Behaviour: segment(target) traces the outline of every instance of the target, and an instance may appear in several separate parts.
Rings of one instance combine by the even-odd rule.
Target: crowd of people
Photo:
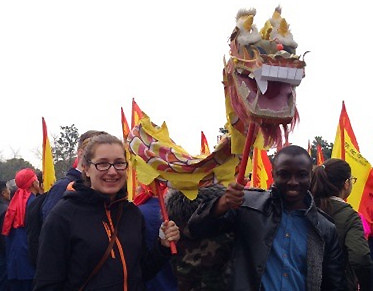
[[[356,180],[348,163],[339,159],[329,159],[315,168],[307,150],[292,144],[279,150],[272,162],[273,185],[269,190],[249,188],[237,183],[231,183],[227,188],[218,184],[200,188],[196,199],[192,201],[176,189],[163,189],[164,195],[157,195],[143,184],[139,189],[139,193],[134,202],[128,201],[126,188],[128,163],[122,141],[106,132],[91,130],[80,136],[77,153],[77,164],[45,194],[37,176],[32,169],[22,169],[15,174],[16,190],[12,196],[9,183],[0,181],[0,220],[2,232],[0,243],[0,290],[153,290],[198,290],[373,290],[372,255],[360,216],[346,201]],[[161,220],[158,196],[165,199],[170,220]],[[176,243],[177,254],[172,255],[170,249],[171,243]]]

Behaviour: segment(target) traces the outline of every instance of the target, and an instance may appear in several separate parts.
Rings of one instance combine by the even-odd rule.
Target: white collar
[[[336,196],[335,196],[331,196],[330,199],[338,201],[345,203],[348,203],[341,198]]]

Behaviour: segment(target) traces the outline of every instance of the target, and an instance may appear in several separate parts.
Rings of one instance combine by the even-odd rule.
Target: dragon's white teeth
[[[257,85],[257,86],[262,94],[265,94],[268,88],[268,81],[263,79],[257,78],[255,78]]]
[[[243,80],[238,88],[238,92],[241,97],[248,98],[250,91],[245,82]]]
[[[273,66],[264,64],[262,67],[253,72],[255,76],[255,79],[257,83],[258,87],[263,94],[267,91],[267,81],[276,81],[281,82],[288,83],[295,86],[299,85],[304,75],[304,68],[294,68],[277,66]]]

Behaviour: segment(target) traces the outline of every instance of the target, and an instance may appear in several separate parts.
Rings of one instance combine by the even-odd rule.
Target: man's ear
[[[88,172],[88,167],[90,166],[83,166],[82,172],[83,171],[85,175],[85,176],[89,178],[90,176]]]
[[[344,182],[343,187],[343,189],[347,191],[348,189],[349,191],[350,183],[351,183],[348,179]]]
[[[31,189],[32,187],[35,191],[35,192],[39,193],[40,191],[40,184],[38,180],[34,180],[31,185]]]
[[[80,161],[83,155],[84,150],[80,148],[80,149],[77,150],[78,161],[79,159]]]

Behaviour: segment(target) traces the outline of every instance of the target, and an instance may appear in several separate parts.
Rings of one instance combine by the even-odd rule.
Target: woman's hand
[[[161,244],[166,247],[170,247],[170,241],[174,241],[176,243],[180,238],[180,234],[178,226],[172,221],[166,221],[161,225],[160,230],[160,232]]]

